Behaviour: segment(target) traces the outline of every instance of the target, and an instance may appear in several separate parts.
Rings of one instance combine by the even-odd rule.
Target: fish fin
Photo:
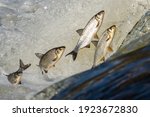
[[[99,25],[99,21],[96,26],[96,29]]]
[[[35,53],[36,57],[37,56],[40,60],[41,58],[44,54],[39,53]]]
[[[99,39],[99,35],[98,37],[97,32],[94,36],[94,38],[98,40]]]
[[[98,41],[94,41],[96,40],[92,41],[93,45],[96,47],[97,47]]]
[[[110,36],[108,35],[106,40],[107,42],[110,38]]]
[[[20,84],[22,84],[21,80],[19,83]]]
[[[113,52],[113,50],[110,46],[106,49],[108,49],[108,51]]]
[[[96,66],[94,64],[91,69],[94,69]]]
[[[22,60],[20,58],[20,68],[23,68],[24,66],[24,64]]]
[[[56,61],[58,57],[57,55],[52,61]]]
[[[71,54],[73,58],[74,62],[75,61],[77,56],[77,52],[72,51],[65,56],[67,56]]]
[[[25,70],[26,69],[32,65],[30,64],[26,64],[25,66],[23,62],[20,58],[20,67],[18,71],[21,72]]]
[[[105,57],[104,56],[99,60],[101,61],[105,61]]]
[[[48,73],[48,71],[46,70],[43,71],[46,73]]]
[[[81,36],[83,32],[83,29],[80,29],[76,30],[77,33]]]
[[[105,61],[105,57],[103,56],[104,57],[100,58],[97,62],[103,61],[104,62]]]
[[[86,46],[84,47],[86,48],[90,48],[90,44]]]

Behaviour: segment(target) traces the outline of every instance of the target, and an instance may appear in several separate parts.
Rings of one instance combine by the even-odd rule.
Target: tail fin
[[[25,66],[21,59],[20,58],[20,67],[18,71],[22,72],[23,71],[29,67],[31,66],[31,64],[27,64]]]
[[[77,52],[72,51],[65,56],[67,56],[71,54],[73,58],[74,62],[75,61],[77,56]]]

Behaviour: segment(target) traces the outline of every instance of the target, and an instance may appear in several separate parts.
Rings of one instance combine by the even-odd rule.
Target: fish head
[[[103,10],[101,11],[95,15],[95,19],[98,21],[102,21],[105,13],[105,11]]]
[[[65,50],[66,47],[64,46],[59,47],[55,48],[55,54],[60,58]]]
[[[107,31],[110,37],[113,38],[114,34],[116,30],[116,25],[115,25],[111,26],[111,27],[107,29]]]

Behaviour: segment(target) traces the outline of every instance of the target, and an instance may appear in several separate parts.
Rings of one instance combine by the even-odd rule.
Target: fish
[[[24,64],[21,59],[19,61],[20,65],[19,69],[15,72],[8,74],[10,75],[4,75],[7,76],[8,81],[12,84],[14,85],[21,84],[23,84],[21,82],[23,71],[27,69],[27,68],[31,66],[31,64],[28,64],[24,65]]]
[[[75,61],[79,50],[83,48],[90,48],[90,44],[93,38],[93,40],[96,40],[96,41],[93,41],[93,42],[96,46],[96,43],[95,42],[97,41],[98,44],[98,40],[99,38],[97,34],[97,33],[100,28],[102,24],[105,12],[103,9],[102,11],[101,11],[92,17],[86,25],[84,29],[78,29],[76,32],[80,35],[80,39],[78,40],[77,44],[73,50],[74,51],[72,51],[65,56],[72,55],[74,61]]]
[[[108,52],[113,52],[113,50],[111,46],[110,45],[114,37],[116,30],[116,25],[112,25],[112,26],[108,28],[108,29],[104,31],[100,39],[99,40],[95,51],[93,64],[92,68],[94,68],[98,62],[102,61],[103,62],[107,59],[105,57]]]
[[[40,53],[35,53],[36,56],[40,59],[39,64],[40,65],[36,65],[39,67],[40,67],[40,68],[42,72],[42,74],[47,73],[48,73],[48,70],[53,67],[55,67],[55,65],[59,60],[62,56],[64,52],[66,47],[64,46],[59,46],[61,47],[56,47],[51,49],[44,54]]]

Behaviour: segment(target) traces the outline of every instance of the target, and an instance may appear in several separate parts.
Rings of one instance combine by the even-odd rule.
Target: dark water
[[[55,91],[58,93],[53,96],[48,98],[51,99],[55,99],[53,100],[60,99],[76,99],[74,100],[81,99],[91,100],[94,99],[150,99],[150,45],[145,47],[125,55],[118,57],[115,59],[102,64],[96,68],[95,69],[84,72],[79,75],[76,75],[69,78],[56,84],[55,85]]]

